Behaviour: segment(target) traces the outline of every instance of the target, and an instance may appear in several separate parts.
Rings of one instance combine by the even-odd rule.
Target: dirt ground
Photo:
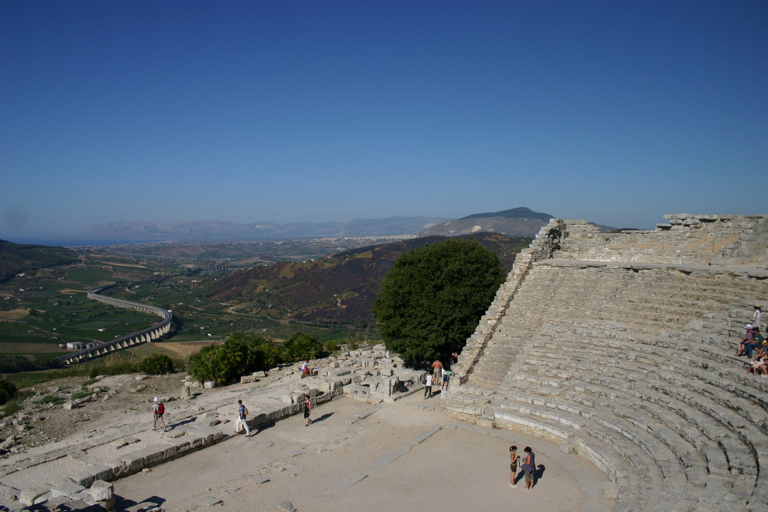
[[[54,380],[29,388],[34,394],[22,402],[22,410],[10,416],[0,419],[0,437],[3,443],[10,438],[16,439],[0,459],[10,454],[21,453],[33,447],[38,447],[61,440],[74,434],[105,428],[120,415],[151,411],[153,396],[178,396],[184,373],[151,377],[141,376],[139,381],[135,375],[110,376],[91,383],[84,389],[83,384],[90,382],[85,376]],[[63,404],[79,394],[90,394],[85,407],[64,411]]]
[[[315,422],[307,428],[301,415],[292,417],[260,431],[250,438],[241,436],[116,482],[114,491],[119,497],[118,510],[143,502],[162,503],[166,511],[209,509],[212,502],[222,511],[274,511],[281,502],[288,501],[299,511],[332,512],[347,510],[386,512],[401,510],[438,509],[445,512],[493,511],[534,507],[546,511],[609,510],[611,503],[599,496],[605,476],[584,459],[561,453],[556,445],[524,434],[458,424],[439,409],[439,397],[426,401],[418,393],[394,403],[385,403],[364,420],[355,417],[372,405],[345,398],[336,399],[313,410]],[[521,448],[531,445],[537,457],[539,479],[534,489],[526,492],[522,481],[515,490],[509,486],[509,446],[514,443]],[[442,427],[422,442],[410,448],[411,441],[436,427]],[[341,489],[360,472],[368,475],[347,489]]]

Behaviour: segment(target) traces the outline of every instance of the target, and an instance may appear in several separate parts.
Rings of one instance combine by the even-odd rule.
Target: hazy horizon
[[[399,216],[456,217],[523,206],[561,218],[577,218],[618,227],[652,228],[667,213],[759,214],[768,212],[760,193],[768,168],[768,3],[756,1],[611,3],[594,1],[488,2],[230,2],[29,2],[10,0],[2,3],[0,21],[0,239],[78,238],[96,224],[125,221],[168,223],[198,219],[239,223],[343,222]]]

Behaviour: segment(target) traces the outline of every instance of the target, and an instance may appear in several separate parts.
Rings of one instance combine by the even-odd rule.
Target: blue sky
[[[651,228],[667,213],[768,213],[768,4],[764,2],[495,1],[159,2],[55,2],[4,0],[0,8],[0,238],[12,240],[32,236],[78,236],[97,223],[130,220],[160,222],[199,219],[251,222],[334,221],[416,215],[454,217],[525,206],[563,218],[584,218],[611,226]]]

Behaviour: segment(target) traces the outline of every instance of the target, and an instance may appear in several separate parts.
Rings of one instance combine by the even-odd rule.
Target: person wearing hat
[[[157,426],[156,424],[158,419],[160,420],[163,426],[163,432],[167,431],[167,428],[163,418],[164,412],[164,404],[160,401],[158,397],[154,397],[153,404],[153,411],[154,415],[153,430],[155,430]]]

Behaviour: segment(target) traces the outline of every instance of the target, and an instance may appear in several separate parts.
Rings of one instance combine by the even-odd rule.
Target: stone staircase
[[[575,452],[591,461],[620,487],[615,510],[768,510],[768,380],[746,373],[747,360],[733,355],[751,314],[752,305],[768,298],[768,272],[753,268],[730,269],[672,264],[626,264],[560,259],[556,243],[550,258],[531,262],[515,276],[515,292],[507,295],[504,309],[496,303],[495,323],[479,327],[469,349],[481,352],[472,366],[460,360],[459,377],[442,403],[450,413],[481,425],[523,429],[560,442],[562,451]]]

